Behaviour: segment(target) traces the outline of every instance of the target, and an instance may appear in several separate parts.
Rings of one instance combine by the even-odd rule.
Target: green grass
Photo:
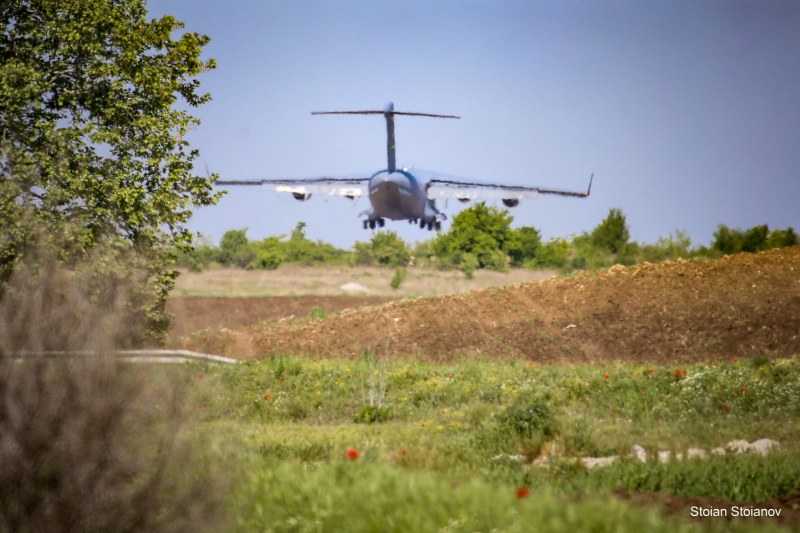
[[[532,523],[544,530],[671,530],[696,527],[613,498],[615,488],[759,503],[800,489],[800,359],[759,359],[668,367],[629,365],[531,366],[524,362],[470,361],[447,365],[407,362],[383,363],[372,356],[356,362],[278,357],[231,366],[189,366],[189,372],[197,384],[202,430],[226,438],[243,473],[230,499],[238,525],[243,530],[292,531],[447,531],[529,530]],[[653,453],[661,449],[679,453],[690,447],[715,448],[735,439],[752,440],[769,437],[782,443],[781,450],[765,458],[751,454],[657,464],[622,460],[604,468],[586,470],[575,460],[579,456],[626,455],[636,443]],[[531,461],[544,454],[558,458],[547,466],[530,466]],[[703,526],[748,528],[747,522]],[[531,496],[518,500],[516,490],[527,486]],[[356,461],[346,458],[347,449],[359,450]],[[373,406],[382,416],[367,416]]]

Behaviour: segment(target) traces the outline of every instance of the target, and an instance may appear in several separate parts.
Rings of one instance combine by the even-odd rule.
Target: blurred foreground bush
[[[45,252],[27,255],[31,262],[17,265],[0,298],[0,531],[177,531],[211,529],[220,524],[217,497],[208,489],[222,490],[198,445],[192,446],[187,405],[188,388],[162,368],[121,362],[112,356],[115,345],[133,324],[126,321],[124,309],[129,285],[121,282],[105,287],[101,299],[93,295],[94,277],[79,268],[67,271]]]

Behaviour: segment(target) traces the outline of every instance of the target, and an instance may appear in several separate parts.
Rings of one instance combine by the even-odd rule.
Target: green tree
[[[286,262],[297,263],[304,265],[325,264],[337,264],[345,262],[348,253],[320,240],[316,241],[312,241],[306,237],[305,232],[306,223],[301,221],[296,226],[292,232],[288,241],[283,244],[283,248],[286,260]]]
[[[791,227],[784,230],[773,230],[770,234],[767,240],[766,245],[767,248],[774,248],[792,246],[797,245],[800,241],[797,234],[793,228]]]
[[[480,267],[493,267],[503,269],[505,262],[498,261],[497,251],[508,255],[509,244],[514,242],[515,236],[510,226],[513,219],[506,210],[502,210],[495,207],[488,207],[483,201],[469,208],[464,210],[454,217],[450,230],[436,238],[433,243],[433,249],[436,256],[444,262],[459,265],[463,254],[471,254],[475,256]]]
[[[355,246],[355,260],[356,264],[401,267],[408,265],[411,255],[406,244],[403,240],[395,231],[377,231],[368,243],[357,242]]]
[[[724,254],[738,253],[742,248],[743,236],[741,231],[729,228],[725,224],[720,224],[717,229],[713,234],[712,249]]]
[[[767,225],[759,225],[751,228],[744,232],[741,248],[741,251],[750,252],[757,252],[766,249],[768,234],[769,236],[769,230]]]
[[[270,237],[254,244],[255,256],[247,266],[247,268],[254,269],[275,270],[286,260],[286,255],[284,249],[284,245],[279,241],[285,236],[281,235],[282,236]]]
[[[512,266],[520,266],[527,262],[533,262],[541,245],[541,234],[536,228],[529,226],[524,226],[512,231],[512,236],[507,245],[509,258],[510,257]]]
[[[254,258],[256,254],[255,250],[251,247],[246,234],[247,228],[236,230],[229,230],[224,233],[220,241],[219,258],[220,263],[225,266],[230,266],[247,267]]]
[[[607,216],[590,234],[590,242],[596,247],[607,250],[613,254],[623,254],[629,241],[629,231],[625,216],[621,210],[617,208],[612,208]]]
[[[170,268],[178,251],[191,247],[192,237],[185,225],[193,207],[214,204],[219,196],[211,190],[215,179],[193,174],[193,163],[198,155],[184,138],[188,130],[200,122],[183,109],[207,103],[211,96],[199,92],[198,75],[216,66],[213,60],[201,60],[201,51],[210,38],[189,31],[173,39],[172,34],[184,26],[171,16],[148,21],[145,0],[17,0],[0,6],[0,178],[0,284],[6,281],[25,254],[39,227],[62,247],[61,260],[68,265],[104,247],[115,258],[120,250],[134,251],[124,256],[137,258],[122,266],[111,260],[94,262],[100,273],[131,278],[132,271],[145,272],[139,295],[131,300],[131,314],[144,314],[151,329],[164,329],[167,324],[162,306],[177,274]]]

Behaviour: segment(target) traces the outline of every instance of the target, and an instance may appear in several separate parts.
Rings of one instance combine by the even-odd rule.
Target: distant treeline
[[[565,271],[607,267],[616,264],[627,265],[650,261],[713,257],[740,252],[756,252],[772,248],[796,245],[800,240],[793,228],[770,230],[766,224],[742,230],[720,225],[714,234],[710,246],[693,247],[688,234],[678,230],[652,244],[643,244],[631,241],[626,217],[620,209],[611,209],[607,217],[592,230],[570,238],[558,238],[543,243],[538,229],[528,226],[511,228],[512,216],[505,210],[479,203],[457,214],[448,230],[429,240],[410,245],[392,231],[377,231],[368,242],[357,242],[351,250],[340,249],[328,243],[308,239],[305,234],[305,222],[300,222],[289,236],[282,235],[251,242],[247,237],[245,229],[228,230],[217,247],[205,241],[179,257],[179,266],[195,270],[219,267],[237,267],[251,269],[274,269],[283,264],[310,265],[367,265],[393,267],[419,266],[462,270],[468,277],[479,268],[504,271],[509,268],[555,268]]]

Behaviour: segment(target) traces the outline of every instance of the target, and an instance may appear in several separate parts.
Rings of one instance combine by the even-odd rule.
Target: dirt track
[[[781,356],[800,353],[800,246],[756,254],[741,254],[708,261],[682,261],[624,267],[562,279],[528,283],[458,295],[390,302],[382,305],[348,310],[327,320],[278,322],[275,327],[220,331],[200,339],[182,342],[187,347],[211,350],[239,357],[257,357],[272,353],[299,353],[328,356],[355,356],[367,347],[384,350],[388,340],[390,356],[445,360],[463,356],[516,357],[542,362],[585,362],[614,360],[660,362],[692,361],[755,355]]]

